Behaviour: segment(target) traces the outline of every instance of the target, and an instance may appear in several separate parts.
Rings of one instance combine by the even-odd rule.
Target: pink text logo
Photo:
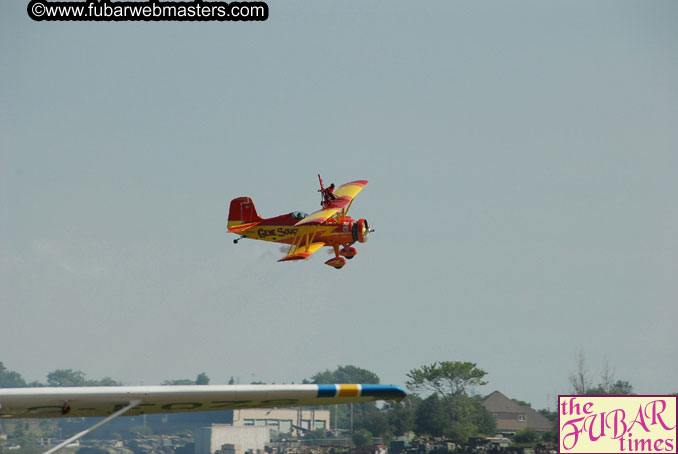
[[[677,396],[561,396],[558,403],[559,419],[559,452],[578,454],[631,453],[676,453],[676,426]]]

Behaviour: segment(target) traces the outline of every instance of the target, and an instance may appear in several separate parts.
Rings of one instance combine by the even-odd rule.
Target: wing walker
[[[358,252],[352,245],[357,242],[362,243],[366,242],[370,233],[374,231],[370,229],[366,219],[354,219],[347,215],[356,195],[367,185],[368,180],[357,180],[341,185],[335,189],[333,183],[326,189],[322,179],[318,174],[321,197],[321,209],[310,214],[298,211],[266,219],[259,216],[250,197],[239,197],[231,201],[228,218],[228,232],[240,235],[234,242],[235,243],[244,238],[281,243],[290,245],[286,255],[279,260],[280,262],[305,259],[324,246],[333,248],[335,256],[324,263],[339,270],[345,265],[347,259],[352,259]]]

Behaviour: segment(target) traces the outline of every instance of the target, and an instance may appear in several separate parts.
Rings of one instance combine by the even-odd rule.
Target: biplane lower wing
[[[316,242],[309,245],[308,248],[304,247],[297,248],[297,251],[287,255],[284,257],[278,260],[280,262],[296,260],[302,260],[307,258],[325,245],[325,242]]]
[[[296,226],[311,225],[316,225],[321,224],[341,210],[341,207],[331,206],[328,208],[322,209],[310,214],[310,215],[295,224]]]

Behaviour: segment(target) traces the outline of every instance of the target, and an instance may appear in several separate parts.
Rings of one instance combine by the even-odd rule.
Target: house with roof
[[[528,406],[519,405],[498,391],[494,391],[483,400],[482,404],[495,419],[496,423],[496,429],[498,434],[514,435],[518,430],[531,429],[540,432],[545,432],[553,429],[553,423],[535,410]]]

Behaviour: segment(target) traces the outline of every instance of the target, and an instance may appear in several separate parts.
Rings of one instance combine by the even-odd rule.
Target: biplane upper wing
[[[286,406],[324,405],[381,400],[402,400],[406,393],[401,387],[390,385],[374,385],[346,384],[310,385],[212,385],[107,387],[31,388],[0,389],[0,418],[39,418],[108,416],[102,420],[48,450],[43,454],[52,454],[123,414],[132,415],[142,414],[224,410],[246,408],[268,408]]]
[[[367,180],[357,180],[345,184],[337,188],[334,192],[336,199],[332,201],[330,205],[311,214],[296,224],[297,226],[317,224],[321,224],[341,210],[348,207],[357,194],[365,187],[368,182]]]

